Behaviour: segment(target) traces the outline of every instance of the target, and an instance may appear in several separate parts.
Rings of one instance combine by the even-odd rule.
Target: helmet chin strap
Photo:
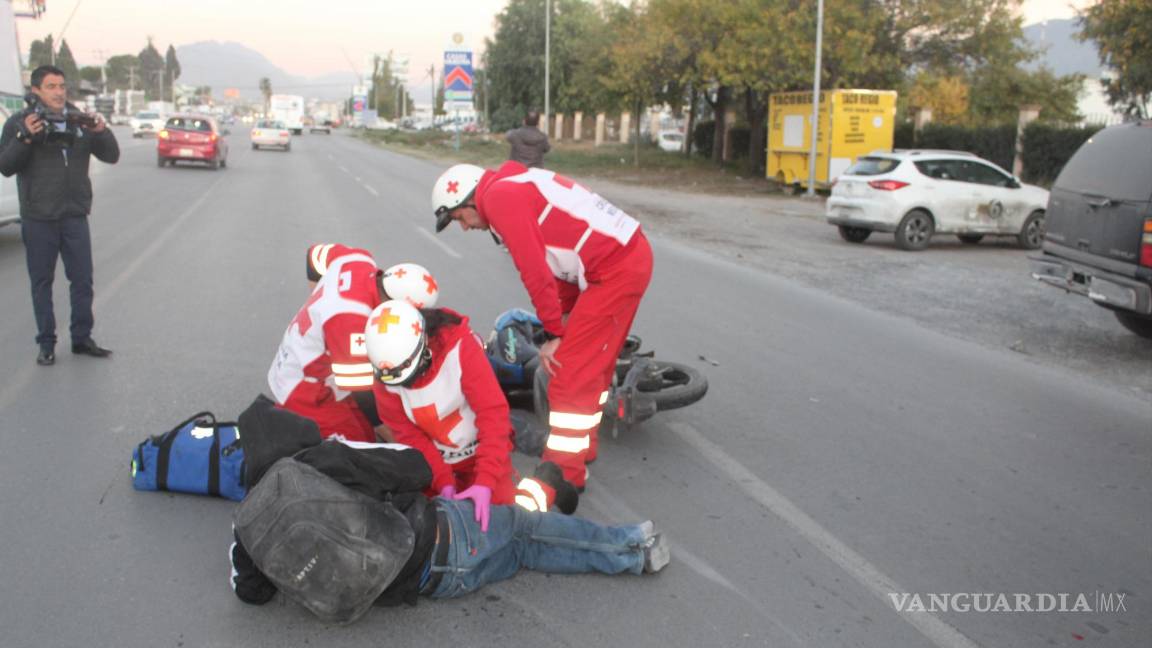
[[[382,303],[391,299],[384,288],[383,279],[384,271],[378,269],[375,274],[376,286],[378,290],[378,296],[381,304]]]
[[[425,346],[422,352],[416,368],[408,378],[402,382],[395,385],[402,387],[407,387],[425,373],[429,368],[431,364],[431,353],[429,348]]]

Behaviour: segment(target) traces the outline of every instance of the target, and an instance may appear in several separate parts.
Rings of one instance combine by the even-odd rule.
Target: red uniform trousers
[[[617,359],[632,325],[638,307],[651,278],[653,263],[651,246],[639,230],[624,253],[608,268],[598,273],[596,282],[591,281],[579,297],[567,320],[565,332],[556,355],[559,366],[548,387],[550,434],[541,460],[555,462],[562,470],[566,480],[578,488],[585,486],[585,464],[595,459],[598,447],[598,430],[607,393],[612,381]]]
[[[372,425],[351,396],[342,400],[326,399],[318,403],[307,403],[291,398],[281,407],[317,422],[322,439],[337,435],[348,441],[379,442]]]

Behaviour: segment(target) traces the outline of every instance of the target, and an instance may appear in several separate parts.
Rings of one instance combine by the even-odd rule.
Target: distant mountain
[[[211,87],[215,95],[221,96],[225,88],[237,88],[246,99],[256,99],[260,97],[259,82],[262,77],[268,77],[275,93],[296,94],[323,99],[343,99],[349,96],[351,86],[357,81],[351,72],[330,74],[319,77],[309,78],[291,74],[278,67],[258,52],[236,42],[204,41],[176,47],[176,51],[182,72],[178,82],[186,85],[201,86],[206,85]]]
[[[1080,31],[1075,19],[1060,19],[1047,21],[1026,26],[1023,30],[1026,39],[1032,46],[1041,51],[1041,56],[1030,66],[1034,68],[1042,64],[1046,65],[1057,75],[1081,73],[1091,77],[1099,77],[1104,69],[1100,62],[1095,44],[1091,41],[1081,42],[1075,39],[1075,35]]]

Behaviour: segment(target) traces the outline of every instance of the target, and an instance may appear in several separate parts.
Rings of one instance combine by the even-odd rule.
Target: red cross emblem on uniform
[[[389,324],[399,324],[400,320],[400,316],[392,315],[388,308],[382,310],[378,316],[369,323],[377,326],[377,329],[380,334],[386,334]]]
[[[435,280],[432,276],[428,274],[424,274],[423,278],[427,285],[426,290],[428,294],[432,294],[439,288]]]
[[[457,409],[441,420],[434,403],[423,406],[412,408],[412,414],[418,427],[437,443],[454,448],[459,447],[450,439],[449,434],[463,418]]]
[[[324,287],[320,286],[312,295],[297,314],[292,323],[297,325],[301,336],[306,335],[312,325],[312,320],[308,310],[314,304],[323,296]]]
[[[459,181],[449,181],[447,184],[447,193],[454,193],[452,194],[458,193],[458,189]]]

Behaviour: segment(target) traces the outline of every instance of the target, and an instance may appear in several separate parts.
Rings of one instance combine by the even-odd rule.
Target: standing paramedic
[[[636,220],[594,193],[564,177],[547,170],[527,168],[510,160],[493,172],[471,165],[454,165],[436,180],[431,196],[438,232],[457,220],[464,230],[490,230],[506,245],[549,339],[540,349],[541,366],[552,378],[548,391],[550,433],[541,459],[559,464],[566,480],[583,490],[587,475],[586,464],[595,460],[598,449],[598,430],[618,356],[652,275],[652,251]]]
[[[100,347],[91,337],[93,325],[93,264],[88,216],[92,206],[92,187],[88,174],[90,155],[108,164],[116,164],[120,154],[116,139],[100,115],[86,115],[67,102],[67,88],[63,70],[45,64],[31,73],[31,93],[27,98],[31,107],[8,118],[0,135],[0,171],[6,178],[16,174],[21,216],[21,230],[30,280],[34,313],[38,331],[36,341],[40,348],[36,361],[44,367],[55,363],[56,326],[52,295],[57,259],[61,257],[70,287],[71,317],[70,332],[73,353],[106,358],[112,351]]]

